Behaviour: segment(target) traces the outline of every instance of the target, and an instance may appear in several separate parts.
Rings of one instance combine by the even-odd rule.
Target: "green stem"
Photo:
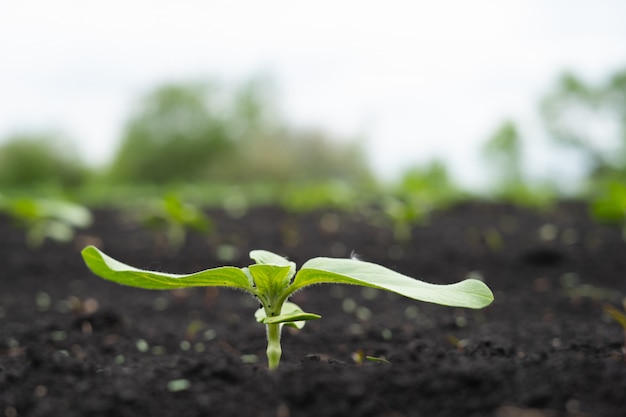
[[[280,343],[281,329],[281,324],[267,324],[267,339],[268,343],[267,348],[268,366],[269,370],[273,370],[277,368],[280,362],[282,352]]]

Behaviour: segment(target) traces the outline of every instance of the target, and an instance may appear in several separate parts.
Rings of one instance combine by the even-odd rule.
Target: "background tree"
[[[147,95],[129,122],[120,147],[111,167],[110,178],[117,182],[152,183],[213,181],[218,182],[263,181],[288,181],[338,179],[353,181],[371,180],[373,177],[360,146],[353,141],[337,140],[318,131],[292,128],[282,121],[276,105],[271,85],[264,79],[254,79],[230,90],[213,83],[198,83],[166,85]]]
[[[554,89],[544,99],[541,106],[543,120],[553,139],[558,143],[576,150],[585,156],[589,165],[588,170],[592,181],[609,177],[626,179],[626,69],[610,77],[606,83],[595,86],[588,84],[575,75],[568,73],[563,75]]]
[[[492,184],[495,188],[500,190],[517,187],[523,183],[522,162],[522,146],[520,137],[516,125],[511,121],[505,121],[501,125],[490,138],[483,147],[483,154],[490,168],[490,176],[492,179]]]
[[[489,168],[488,174],[491,179],[491,194],[497,199],[521,205],[536,207],[546,207],[552,204],[557,194],[555,185],[549,181],[537,183],[529,180],[524,171],[523,142],[515,123],[511,121],[505,121],[500,126],[485,143],[482,150],[486,162]]]
[[[237,159],[227,164],[217,164],[215,170],[235,181],[300,182],[309,182],[331,180],[343,180],[349,182],[367,183],[372,182],[374,178],[366,159],[364,151],[358,142],[332,137],[319,130],[309,129],[299,129],[283,127],[265,135],[255,135],[237,150]]]
[[[129,121],[119,149],[111,165],[110,178],[117,182],[162,183],[172,181],[183,181],[198,177],[208,163],[225,157],[234,145],[233,123],[228,119],[233,117],[224,107],[212,86],[205,84],[172,85],[157,88],[143,99],[136,114]]]
[[[23,132],[8,137],[0,148],[0,185],[7,187],[22,188],[43,185],[51,185],[71,188],[81,185],[85,180],[88,174],[88,170],[80,159],[73,143],[57,133],[45,132]]]

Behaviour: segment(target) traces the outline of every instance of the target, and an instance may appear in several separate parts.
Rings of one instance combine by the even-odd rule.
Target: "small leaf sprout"
[[[16,221],[17,226],[26,229],[26,240],[29,247],[38,248],[43,244],[46,238],[59,242],[70,242],[74,237],[76,228],[86,228],[92,223],[92,215],[86,207],[75,203],[59,200],[23,198],[13,199],[0,199],[0,210],[6,213]]]
[[[624,346],[621,348],[626,355],[626,297],[623,301],[624,312],[610,304],[604,304],[604,310],[606,314],[607,314],[615,321],[621,326],[624,332]]]
[[[140,213],[140,218],[142,223],[145,227],[163,234],[165,238],[167,246],[176,253],[184,245],[188,231],[191,230],[201,233],[209,233],[212,228],[212,223],[208,216],[203,213],[200,209],[191,204],[184,202],[174,194],[167,194],[162,198],[154,201]]]

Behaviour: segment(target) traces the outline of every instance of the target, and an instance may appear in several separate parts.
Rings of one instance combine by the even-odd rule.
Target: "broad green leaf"
[[[240,268],[232,267],[220,267],[189,274],[177,274],[163,273],[139,269],[125,264],[110,257],[93,246],[88,246],[82,250],[83,259],[92,272],[103,278],[120,284],[147,289],[171,289],[201,286],[216,286],[238,288],[248,291],[252,291],[247,276]]]
[[[295,273],[296,267],[295,263],[290,261],[283,257],[266,250],[254,250],[249,253],[250,258],[254,260],[258,264],[263,264],[283,266],[290,266],[289,280],[293,277]]]
[[[493,300],[493,295],[491,291],[483,282],[473,279],[468,279],[454,284],[442,285],[427,283],[401,274],[376,264],[350,259],[315,258],[306,262],[296,276],[289,291],[295,291],[306,286],[324,283],[347,284],[358,285],[391,291],[413,299],[428,302],[449,306],[462,307],[478,309],[489,305]]]
[[[280,315],[268,318],[263,308],[258,309],[255,313],[255,317],[258,322],[265,324],[284,324],[299,329],[303,328],[307,320],[318,319],[322,317],[316,314],[303,312],[297,304],[288,301],[283,304]]]

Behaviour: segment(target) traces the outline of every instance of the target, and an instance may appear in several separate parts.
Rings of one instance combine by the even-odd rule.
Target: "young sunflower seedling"
[[[38,248],[43,244],[46,238],[59,242],[69,242],[74,238],[75,229],[88,227],[92,221],[91,212],[84,206],[66,201],[58,200],[38,199],[22,198],[13,200],[0,200],[0,211],[4,211],[15,220],[18,226],[26,229],[26,240],[29,247]]]
[[[454,284],[440,285],[426,283],[398,273],[379,265],[354,259],[342,259],[319,257],[308,260],[296,274],[296,264],[271,252],[260,250],[250,251],[250,257],[257,263],[243,268],[225,266],[206,270],[186,275],[163,273],[139,269],[120,262],[108,256],[92,245],[82,250],[83,259],[92,272],[103,278],[120,284],[147,289],[167,290],[188,287],[214,286],[235,288],[248,292],[258,300],[262,307],[255,313],[256,320],[266,325],[268,366],[270,370],[278,367],[282,353],[280,340],[282,325],[288,325],[301,329],[307,320],[318,319],[319,315],[305,312],[298,306],[288,300],[291,295],[307,286],[325,283],[357,285],[391,291],[412,299],[450,306],[478,309],[488,306],[493,300],[493,293],[483,282],[473,279],[468,279]]]

